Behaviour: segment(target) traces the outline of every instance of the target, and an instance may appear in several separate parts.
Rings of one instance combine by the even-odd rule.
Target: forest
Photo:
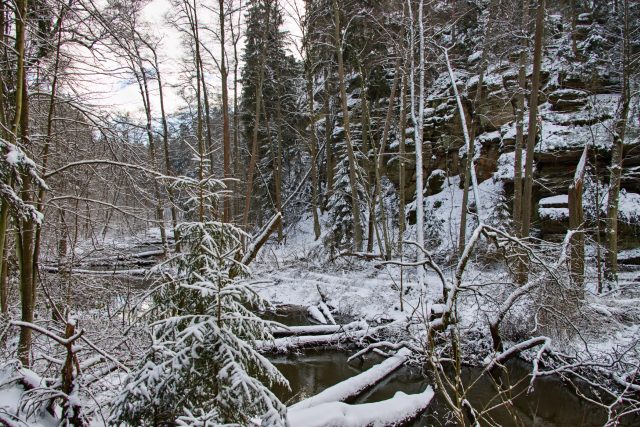
[[[194,426],[301,427],[443,426],[640,426],[640,0],[0,0],[0,427]]]

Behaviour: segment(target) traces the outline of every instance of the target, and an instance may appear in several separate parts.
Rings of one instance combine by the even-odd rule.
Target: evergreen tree
[[[126,422],[132,425],[174,424],[196,426],[211,426],[229,424],[247,425],[258,417],[265,426],[286,426],[286,407],[255,376],[263,378],[271,384],[287,384],[286,380],[271,363],[254,349],[255,341],[272,339],[268,323],[253,314],[252,308],[263,308],[266,303],[252,289],[246,280],[250,271],[234,259],[244,233],[232,224],[217,221],[203,220],[197,222],[187,222],[179,225],[183,251],[166,264],[154,298],[154,316],[156,320],[152,325],[152,344],[135,372],[130,375],[123,390],[115,400],[111,422],[115,424]],[[194,178],[182,177],[177,183],[189,196],[189,204],[197,210],[204,199],[207,211],[217,204],[218,195],[225,185],[209,177],[200,183]]]
[[[243,58],[245,64],[242,73],[242,97],[241,101],[242,119],[246,139],[251,146],[255,123],[258,122],[258,157],[256,161],[258,169],[256,183],[262,187],[260,191],[250,190],[255,206],[273,206],[278,209],[278,198],[287,184],[285,178],[289,159],[299,158],[298,130],[303,110],[300,103],[304,83],[301,66],[285,48],[287,33],[281,30],[283,23],[283,12],[276,0],[252,0],[249,5],[247,15],[246,45]],[[260,116],[256,119],[256,103],[261,96]],[[261,218],[263,212],[256,212],[257,220]],[[249,145],[248,152],[253,151]]]

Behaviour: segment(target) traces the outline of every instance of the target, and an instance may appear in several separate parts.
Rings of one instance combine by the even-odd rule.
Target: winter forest
[[[387,426],[640,426],[640,0],[0,0],[0,427],[109,426],[383,427]]]

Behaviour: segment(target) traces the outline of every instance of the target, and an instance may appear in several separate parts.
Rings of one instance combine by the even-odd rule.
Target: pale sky
[[[186,104],[172,84],[179,82],[181,66],[185,54],[178,31],[167,23],[165,18],[167,13],[171,11],[169,0],[152,0],[143,10],[143,19],[148,22],[156,36],[160,37],[162,48],[158,49],[161,65],[166,113],[175,112]],[[100,94],[94,97],[94,103],[111,111],[127,112],[134,117],[140,118],[144,115],[141,98],[137,84],[128,82],[121,78],[101,75],[90,83],[75,89]],[[290,51],[298,57],[298,51],[293,43],[298,43],[302,33],[296,19],[297,11],[302,14],[304,10],[304,0],[282,0],[282,4],[285,11],[285,28],[290,34],[291,42]],[[211,65],[205,72],[211,73],[207,76],[209,83],[215,88],[211,98],[215,98],[219,92],[220,78],[218,71]],[[203,42],[214,54],[219,52],[219,45],[211,36],[202,31],[201,37]],[[159,112],[160,108],[155,81],[151,84],[155,95],[152,101],[152,110],[156,116]],[[203,24],[207,24],[207,11],[199,11],[199,19]],[[228,42],[227,53],[232,61],[232,47]],[[97,66],[104,66],[106,61],[101,61]],[[229,85],[234,84],[230,74]],[[212,16],[208,22],[216,22]],[[241,40],[240,50],[243,44]]]

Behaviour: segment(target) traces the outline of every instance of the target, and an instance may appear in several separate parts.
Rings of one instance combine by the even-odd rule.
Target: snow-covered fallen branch
[[[256,343],[256,347],[261,351],[270,352],[287,352],[292,350],[316,347],[326,347],[357,340],[365,336],[366,331],[356,331],[352,333],[339,333],[328,335],[297,336],[275,339],[271,341],[260,341]]]
[[[402,348],[393,356],[357,375],[326,389],[318,394],[297,403],[289,407],[289,411],[295,411],[302,410],[330,402],[344,402],[360,395],[365,391],[374,386],[405,363],[408,357],[412,352],[406,348]]]
[[[116,270],[98,270],[76,269],[71,269],[69,272],[72,274],[90,275],[109,276],[117,275],[124,276],[145,276],[150,270],[144,269],[138,269]],[[43,265],[45,266],[40,267],[45,271],[52,273],[59,273],[60,269],[59,267]]]
[[[316,325],[300,326],[278,327],[273,332],[274,337],[284,337],[310,335],[323,335],[334,334],[347,331],[362,330],[368,328],[368,324],[364,321],[356,321],[342,325]]]
[[[328,347],[346,343],[359,341],[366,337],[374,335],[379,331],[394,326],[398,322],[392,322],[387,324],[375,327],[350,330],[342,330],[336,333],[329,335],[313,335],[293,336],[266,341],[257,341],[255,344],[258,350],[264,352],[287,352],[292,350],[316,347]]]
[[[325,316],[319,308],[315,306],[309,306],[307,310],[308,312],[309,317],[314,321],[324,325],[328,323],[326,318]]]
[[[326,304],[325,302],[320,302],[318,305],[318,309],[321,311],[328,323],[332,325],[336,325],[336,322],[329,308]]]
[[[541,357],[542,352],[548,350],[551,341],[548,337],[540,336],[519,343],[502,352],[495,354],[486,365],[484,372],[490,372],[498,366],[515,357],[524,351],[537,346],[542,346],[538,353]],[[534,373],[537,373],[537,362],[539,358],[538,356],[535,360]]]
[[[271,234],[274,232],[277,226],[282,220],[282,214],[278,211],[271,219],[263,228],[261,232],[256,236],[252,240],[252,241],[248,246],[245,253],[240,261],[244,265],[249,265],[254,259],[259,251],[266,242]]]
[[[393,398],[384,401],[355,405],[350,405],[338,402],[327,403],[312,407],[307,409],[289,412],[288,417],[290,427],[359,427],[382,426],[396,426],[403,425],[416,418],[427,408],[434,396],[434,390],[429,386],[422,393],[409,395],[398,391]]]

